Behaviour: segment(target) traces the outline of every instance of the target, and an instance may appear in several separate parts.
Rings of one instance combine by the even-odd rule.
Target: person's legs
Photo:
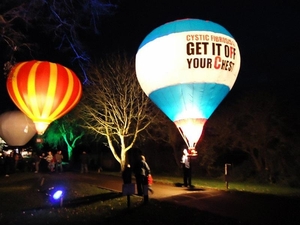
[[[143,193],[144,199],[144,203],[147,203],[149,201],[149,197],[148,192],[149,192],[148,179],[146,176],[142,176],[142,183]]]
[[[51,165],[52,167],[51,163],[48,163],[48,169],[51,173],[52,170]]]
[[[40,162],[36,162],[35,165],[35,169],[36,171],[34,172],[38,173],[39,171],[39,166]]]
[[[184,167],[183,172],[183,176],[184,186],[187,187],[188,185],[188,169]]]
[[[142,196],[143,195],[142,182],[142,177],[140,175],[136,175],[136,182],[138,195]]]
[[[192,187],[191,186],[191,170],[192,169],[188,168],[188,173],[187,171],[188,175],[188,186]]]
[[[154,192],[151,185],[148,185],[148,189],[151,193],[152,195]]]

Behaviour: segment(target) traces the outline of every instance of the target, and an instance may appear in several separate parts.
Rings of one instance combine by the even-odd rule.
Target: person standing
[[[88,157],[88,153],[87,155],[86,151],[83,151],[81,155],[80,154],[81,168],[81,173],[88,173],[88,159],[89,161]]]
[[[51,151],[48,151],[48,154],[45,158],[48,164],[48,168],[50,171],[51,172],[55,171],[54,170],[54,168],[55,164],[53,155]]]
[[[41,157],[38,153],[35,153],[34,157],[35,163],[34,161],[35,165],[34,164],[35,168],[35,173],[39,173],[40,164],[42,159],[42,155]]]
[[[148,197],[148,193],[146,193],[144,189],[145,185],[148,185],[148,175],[151,173],[150,168],[145,160],[145,158],[142,154],[140,157],[140,159],[137,163],[135,167],[135,171],[136,183],[137,187],[138,195],[143,196],[147,195]]]
[[[55,155],[55,164],[56,162],[55,167],[56,172],[58,172],[59,169],[61,173],[62,172],[63,172],[62,162],[63,158],[63,156],[61,150],[58,150],[56,154]]]
[[[153,178],[150,172],[151,172],[150,169],[149,165],[146,161],[146,159],[144,155],[141,156],[143,161],[144,161],[145,167],[146,168],[149,168],[145,170],[147,171],[147,174],[145,179],[147,179],[147,182],[143,182],[147,184],[145,185],[148,185],[148,190],[153,194],[154,192],[152,188],[153,180]]]
[[[191,175],[190,160],[189,158],[187,149],[184,149],[183,152],[182,160],[181,160],[183,171],[183,182],[185,187],[189,186],[190,188],[191,186]]]
[[[8,154],[5,154],[4,161],[5,173],[5,177],[9,177],[9,176],[13,171],[14,164],[14,160],[13,151]]]
[[[19,163],[21,156],[20,154],[16,152],[16,153],[13,154],[14,160],[14,172],[17,171],[19,171]]]
[[[46,155],[43,151],[40,157],[41,159],[39,166],[39,171],[42,172],[47,172],[48,170],[48,162],[46,160]]]

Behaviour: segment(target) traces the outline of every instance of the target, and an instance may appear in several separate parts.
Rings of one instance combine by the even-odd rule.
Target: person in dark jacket
[[[81,155],[80,154],[81,168],[81,173],[88,173],[88,159],[89,161],[88,157],[88,153],[87,155],[86,151],[83,151]]]
[[[55,157],[55,168],[56,172],[61,171],[59,172],[63,172],[63,168],[62,163],[63,158],[62,151],[60,150],[58,150],[54,157]]]
[[[4,158],[5,175],[7,177],[9,177],[9,175],[13,172],[14,164],[14,154],[13,154],[14,152],[9,153],[11,154],[6,154]]]
[[[145,193],[144,190],[144,185],[148,185],[148,175],[151,173],[150,168],[146,161],[145,162],[145,158],[142,154],[141,157],[139,161],[138,161],[136,166],[135,169],[136,184],[137,186],[138,195],[142,196],[144,195],[148,195],[148,193]]]

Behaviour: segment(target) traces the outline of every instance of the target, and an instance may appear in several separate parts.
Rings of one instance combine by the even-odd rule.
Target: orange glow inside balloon
[[[184,119],[178,120],[174,122],[183,138],[187,144],[189,149],[195,149],[197,143],[202,133],[204,124],[205,124],[206,120],[207,119],[193,118],[186,118],[188,119]]]
[[[50,123],[44,122],[34,122],[36,130],[38,134],[42,135],[48,127]]]

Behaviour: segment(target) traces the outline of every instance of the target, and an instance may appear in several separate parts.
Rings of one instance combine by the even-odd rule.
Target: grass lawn
[[[21,172],[14,174],[7,178],[3,176],[0,177],[0,224],[97,224],[163,224],[177,224],[185,221],[189,224],[242,224],[241,222],[210,213],[166,202],[150,199],[148,204],[143,204],[143,198],[135,195],[130,197],[130,208],[127,207],[127,198],[120,193],[100,188],[80,176],[73,176],[82,178],[70,179],[65,178],[69,176],[61,176],[53,174],[36,174],[28,172]],[[300,190],[272,185],[263,185],[236,183],[232,182],[229,186],[230,190],[244,191],[273,194],[278,195],[289,195],[300,196]],[[50,187],[54,184],[57,187],[61,186],[65,187],[65,196],[64,194],[62,205],[58,203],[54,204],[49,201],[49,197],[45,193],[45,187]],[[193,184],[199,187],[207,187],[225,190],[225,185],[223,181],[193,178]],[[157,182],[170,183],[180,183],[183,178],[179,177],[160,176],[158,175],[153,177]],[[114,174],[119,176],[119,172]],[[41,177],[46,177],[45,181]]]
[[[0,177],[0,224],[93,224],[152,224],[178,224],[179,221],[188,221],[189,224],[241,224],[237,221],[194,209],[165,202],[150,199],[149,204],[144,204],[142,198],[138,196],[131,196],[130,208],[127,207],[127,198],[119,193],[99,188],[83,179],[70,180],[56,179],[58,185],[62,185],[66,187],[66,193],[64,197],[62,206],[58,203],[53,205],[44,192],[43,187],[48,185],[45,182],[41,187],[42,177],[43,176],[31,173],[15,173],[8,178]],[[48,174],[45,176],[54,176]]]
[[[300,197],[300,188],[293,188],[277,184],[266,184],[254,182],[242,182],[228,181],[228,190],[235,191],[252,192],[250,193],[268,194],[282,196],[296,196]],[[200,188],[212,188],[220,190],[227,190],[225,181],[222,179],[214,179],[204,178],[192,177],[192,184]],[[155,177],[156,182],[168,183],[173,184],[178,183],[182,183],[182,177],[175,177],[159,175]]]

